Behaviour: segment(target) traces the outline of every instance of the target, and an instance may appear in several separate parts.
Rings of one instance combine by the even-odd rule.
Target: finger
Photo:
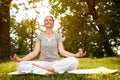
[[[10,56],[10,59],[13,60],[13,58],[14,57]]]
[[[13,58],[17,58],[17,55],[15,54],[14,53]]]
[[[86,55],[87,50],[86,52],[85,50],[85,53],[82,55]]]
[[[16,59],[10,56],[10,58],[12,61],[16,61]]]
[[[82,49],[79,51],[81,55],[82,53],[83,55],[83,50]]]
[[[15,54],[14,53],[13,58],[15,58]]]
[[[78,55],[80,57],[84,56],[83,55],[83,53],[79,52]]]
[[[13,60],[16,61],[17,61],[17,57],[15,53],[13,56]]]
[[[17,56],[16,52],[14,55],[15,56]]]
[[[79,50],[79,52],[83,51],[81,47]]]

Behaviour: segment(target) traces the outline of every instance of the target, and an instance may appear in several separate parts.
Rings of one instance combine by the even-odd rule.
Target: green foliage
[[[21,23],[17,23],[13,17],[11,20],[11,28],[10,32],[11,34],[11,38],[12,52],[13,54],[15,52],[19,54],[25,54],[26,53],[27,54],[31,49],[32,47],[33,49],[33,43],[35,42],[35,38],[37,35],[38,34],[34,31],[36,30],[35,26],[38,25],[36,21],[36,19],[30,20],[27,19],[22,21]]]
[[[119,1],[116,3],[117,0],[100,0],[96,1],[92,0],[61,0],[53,1],[55,0],[50,0],[51,5],[52,9],[51,12],[54,16],[59,18],[60,16],[60,22],[61,26],[59,30],[61,31],[65,39],[64,43],[67,50],[74,52],[74,53],[78,51],[78,47],[79,49],[81,47],[87,51],[87,56],[100,57],[108,56],[112,56],[116,54],[117,53],[113,53],[112,49],[114,48],[118,48],[118,47],[120,43],[120,3]],[[87,6],[90,5],[92,6]]]
[[[26,54],[31,51],[32,51],[36,38],[38,30],[40,33],[41,29],[40,26],[41,28],[41,26],[38,21],[38,17],[39,19],[41,15],[40,16],[40,11],[37,10],[40,8],[40,7],[37,2],[39,2],[42,8],[43,4],[38,1],[42,1],[40,0],[30,0],[23,2],[25,1],[21,1],[17,0],[12,2],[11,3],[11,8],[10,6],[11,12],[11,19],[10,24],[11,28],[10,29],[11,45],[11,49],[12,53],[16,53],[15,52],[19,54]],[[34,13],[31,18],[31,16],[29,16],[29,13],[32,11]],[[18,14],[22,14],[20,18],[20,20],[16,20],[18,19]],[[24,17],[23,18],[23,13],[26,16]],[[33,16],[34,15],[36,16]]]

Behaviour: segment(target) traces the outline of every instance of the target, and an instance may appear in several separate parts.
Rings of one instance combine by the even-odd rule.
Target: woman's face
[[[44,26],[47,28],[52,28],[54,25],[54,21],[52,17],[51,16],[47,16],[44,20]]]

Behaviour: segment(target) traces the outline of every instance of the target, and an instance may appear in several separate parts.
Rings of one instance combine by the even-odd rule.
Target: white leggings
[[[17,68],[18,72],[24,73],[28,73],[41,74],[43,75],[46,74],[47,70],[42,69],[37,67],[33,65],[33,63],[37,65],[45,67],[43,66],[52,66],[54,69],[56,73],[62,74],[62,73],[70,71],[76,69],[78,66],[78,62],[77,58],[71,57],[67,57],[69,58],[66,58],[63,60],[51,62],[45,61],[23,61],[18,64]]]

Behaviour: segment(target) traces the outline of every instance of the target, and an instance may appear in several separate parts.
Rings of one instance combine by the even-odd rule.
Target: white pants
[[[56,73],[62,74],[62,73],[70,71],[76,69],[78,65],[78,61],[77,58],[71,57],[67,57],[69,58],[66,58],[63,60],[51,62],[45,61],[23,61],[18,64],[17,70],[22,73],[29,73],[40,74],[44,74],[42,75],[46,74],[47,70],[42,69],[37,67],[33,65],[33,63],[37,65],[45,67],[43,66],[52,66],[54,69]]]

